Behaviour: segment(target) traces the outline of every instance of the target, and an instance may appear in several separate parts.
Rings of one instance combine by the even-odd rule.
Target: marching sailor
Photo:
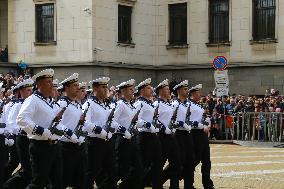
[[[79,123],[82,114],[82,110],[80,105],[77,101],[77,95],[80,90],[78,80],[78,73],[74,73],[59,84],[63,86],[63,88],[65,95],[59,99],[57,103],[59,104],[60,108],[66,108],[66,109],[63,115],[60,123],[65,127],[65,134],[60,138],[62,150],[63,186],[64,188],[68,187],[72,187],[76,189],[84,189],[85,163],[83,160],[86,156],[84,149],[81,145],[84,141],[84,136],[75,136],[76,128]]]
[[[163,171],[162,176],[162,183],[165,183],[170,178],[170,189],[179,189],[179,174],[180,168],[179,153],[178,149],[179,147],[176,140],[173,136],[174,129],[172,127],[173,122],[175,122],[176,112],[174,116],[174,111],[172,105],[170,101],[171,100],[171,96],[168,79],[166,79],[159,84],[155,89],[156,93],[159,97],[154,103],[154,106],[157,107],[158,105],[158,112],[159,116],[158,119],[160,124],[162,125],[160,130],[159,137],[161,142],[162,148],[162,164],[165,165],[167,159],[169,163]]]
[[[25,99],[32,95],[32,90],[34,81],[31,79],[27,79],[17,85],[16,88],[19,90],[20,96],[19,100],[17,101],[11,109],[9,113],[7,121],[7,125],[12,131],[16,136],[16,146],[19,159],[19,160],[21,164],[21,169],[15,174],[5,183],[4,188],[25,188],[29,183],[31,179],[32,174],[31,167],[29,151],[29,144],[30,142],[28,138],[27,139],[27,134],[17,125],[16,120],[23,103]]]
[[[52,97],[55,102],[56,102],[61,95],[59,92],[58,88],[59,86],[59,81],[60,80],[57,79],[53,80],[53,93]]]
[[[191,101],[190,112],[191,112],[189,120],[190,120],[192,127],[192,135],[195,153],[195,168],[201,161],[202,165],[201,167],[202,177],[202,183],[204,188],[207,189],[214,189],[214,185],[212,180],[210,178],[211,165],[210,154],[210,150],[208,136],[208,129],[211,125],[211,123],[210,118],[205,118],[204,115],[204,110],[201,105],[198,104],[199,100],[200,100],[201,94],[202,85],[200,84],[195,86],[190,89],[190,95]]]
[[[131,133],[131,128],[134,127],[138,117],[139,111],[135,108],[133,103],[132,103],[134,91],[134,87],[135,79],[130,80],[120,84],[116,87],[120,92],[121,96],[122,95],[120,100],[118,100],[116,108],[114,113],[113,126],[116,130],[116,142],[115,147],[119,170],[119,178],[122,182],[118,185],[120,189],[131,189],[136,188],[140,189],[142,186],[142,162],[135,144],[135,141],[131,139],[133,133]]]
[[[98,186],[98,188],[115,189],[117,188],[117,168],[113,146],[108,139],[111,137],[107,134],[111,134],[106,131],[109,125],[106,125],[110,117],[111,110],[110,109],[105,102],[105,100],[107,97],[107,89],[110,78],[106,77],[102,77],[95,80],[91,81],[93,89],[93,95],[84,103],[83,107],[83,111],[87,110],[86,117],[86,121],[82,131],[88,132],[87,142],[88,162],[88,166],[86,174],[87,179],[86,188],[88,189],[92,189],[95,181]],[[102,181],[100,179],[100,173],[106,174],[106,179]]]
[[[11,101],[4,106],[3,111],[3,121],[6,125],[7,131],[8,134],[9,132],[9,140],[11,141],[13,140],[14,142],[12,146],[9,146],[9,160],[5,167],[4,180],[7,181],[12,175],[12,174],[19,164],[19,161],[17,149],[15,143],[16,136],[11,128],[10,129],[7,123],[8,123],[8,117],[10,112],[12,108],[18,100],[20,94],[17,86],[13,86],[11,89],[11,90],[13,94],[10,98],[11,98]]]
[[[139,110],[141,107],[141,111],[138,117],[137,125],[138,130],[137,143],[140,153],[142,159],[143,171],[143,175],[145,179],[147,174],[152,168],[152,189],[162,189],[161,175],[162,171],[161,146],[160,141],[157,135],[159,129],[155,127],[154,119],[156,121],[157,113],[156,109],[150,100],[152,96],[151,77],[142,82],[136,87],[140,96],[135,104],[136,109]]]
[[[86,96],[87,94],[86,90],[87,84],[86,82],[82,82],[78,84],[80,85],[79,86],[80,90],[77,96],[77,100],[79,103],[79,104],[83,105],[86,100]]]
[[[9,154],[8,147],[12,146],[14,144],[14,140],[12,139],[7,138],[7,133],[9,136],[10,131],[6,126],[3,119],[3,109],[5,105],[5,101],[3,100],[0,105],[0,155],[0,189],[2,189],[2,187],[4,180],[4,173],[5,167],[7,163],[9,158]],[[4,92],[4,89],[2,88],[3,84],[4,83],[0,83],[0,93]]]
[[[53,85],[52,81],[54,70],[52,69],[47,69],[38,73],[31,78],[36,82],[37,90],[29,97],[25,100],[20,110],[19,114],[17,118],[17,123],[20,127],[20,128],[26,132],[30,141],[30,145],[29,147],[30,151],[32,174],[32,179],[30,183],[26,188],[43,188],[49,184],[51,184],[53,188],[58,189],[62,189],[62,181],[61,156],[60,147],[57,141],[53,139],[51,132],[51,128],[53,128],[55,122],[56,114],[54,110],[54,104],[51,97],[53,92]]]
[[[179,147],[178,149],[179,151],[181,166],[181,176],[180,178],[184,179],[184,188],[187,189],[192,189],[195,187],[193,186],[194,180],[194,154],[192,138],[190,133],[191,129],[190,125],[188,125],[188,121],[187,118],[189,115],[189,104],[187,99],[188,93],[188,80],[184,80],[178,84],[173,88],[174,91],[177,96],[177,99],[173,101],[173,108],[178,111],[177,112],[175,123],[176,131],[174,135]]]

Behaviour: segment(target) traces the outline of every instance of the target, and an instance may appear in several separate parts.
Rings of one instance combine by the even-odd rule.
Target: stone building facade
[[[90,80],[103,75],[111,76],[114,85],[121,81],[132,77],[139,81],[147,77],[152,77],[155,84],[165,78],[176,80],[189,79],[190,84],[204,83],[205,91],[214,90],[212,59],[217,55],[227,56],[229,63],[230,93],[255,94],[259,95],[264,93],[265,89],[274,87],[283,92],[284,66],[284,1],[279,0],[143,0],[10,0],[0,0],[1,17],[0,22],[0,46],[9,45],[9,62],[14,63],[24,59],[36,72],[44,67],[55,67],[57,78],[62,79],[69,74],[77,71],[80,75],[82,80]],[[52,5],[53,25],[53,40],[46,42],[39,41],[39,28],[38,9],[43,14],[45,8],[40,5]],[[267,11],[265,18],[256,18],[256,10]],[[130,27],[130,31],[120,30],[124,23]],[[224,15],[214,21],[215,15]],[[42,20],[49,14],[46,15],[40,15]],[[263,32],[269,35],[259,35]],[[217,27],[217,33],[213,28]]]

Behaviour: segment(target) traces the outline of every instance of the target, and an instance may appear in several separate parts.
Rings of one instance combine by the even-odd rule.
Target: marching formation
[[[184,189],[194,189],[194,169],[201,161],[202,183],[205,189],[214,189],[214,185],[210,177],[211,166],[208,133],[211,123],[210,118],[206,117],[204,110],[198,103],[201,96],[202,84],[190,88],[187,80],[180,82],[170,90],[168,79],[162,81],[157,87],[153,89],[150,78],[136,85],[134,79],[119,84],[116,88],[116,101],[107,99],[109,77],[102,77],[90,82],[92,86],[92,94],[86,99],[86,82],[79,83],[79,75],[75,73],[61,82],[53,80],[54,70],[46,69],[23,81],[13,88],[13,98],[9,101],[0,102],[0,189],[42,189],[47,188],[60,189],[70,187],[77,189],[91,189],[96,184],[99,189],[142,189],[149,186],[155,189],[162,189],[165,182],[170,180],[170,189],[180,189],[179,181],[184,180]],[[153,98],[154,90],[158,98]],[[64,92],[59,94],[59,89]],[[175,97],[171,98],[173,92]]]

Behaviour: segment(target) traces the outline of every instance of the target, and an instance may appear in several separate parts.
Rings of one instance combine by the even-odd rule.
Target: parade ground
[[[246,147],[237,145],[211,144],[211,153],[212,167],[211,176],[217,189],[280,189],[284,188],[284,149],[282,148],[251,147]],[[203,188],[201,182],[201,178],[200,165],[195,174],[195,187],[199,189]]]

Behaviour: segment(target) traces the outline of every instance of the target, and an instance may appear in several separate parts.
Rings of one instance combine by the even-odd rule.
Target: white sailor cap
[[[52,78],[54,74],[54,70],[52,69],[47,69],[43,70],[40,72],[36,74],[32,77],[32,80],[37,81],[44,78]]]
[[[99,78],[89,82],[91,83],[89,84],[95,85],[93,84],[103,85],[107,85],[110,80],[110,78],[108,77],[101,77],[103,78]]]
[[[151,78],[149,78],[145,80],[140,83],[135,87],[138,91],[138,92],[143,88],[151,84]]]
[[[180,88],[183,87],[188,87],[188,80],[185,80],[181,82],[180,83],[173,87],[174,92],[175,91]]]
[[[86,89],[87,85],[87,82],[82,82],[80,83],[79,84],[79,88],[82,89]]]
[[[159,84],[158,85],[155,89],[156,93],[157,91],[158,90],[161,88],[162,88],[166,86],[169,86],[169,82],[168,79],[166,79]]]
[[[116,86],[116,89],[120,90],[124,88],[130,87],[134,85],[135,81],[134,79],[130,79],[130,80],[123,82],[120,84]]]
[[[189,93],[190,92],[198,91],[202,89],[202,84],[199,84],[189,89]]]
[[[72,83],[78,82],[78,80],[79,74],[77,73],[73,73],[72,75],[62,81],[60,84],[61,85],[65,86]]]
[[[60,80],[56,79],[54,80],[53,81],[53,87],[58,87],[59,83],[59,81]]]
[[[15,87],[20,90],[21,89],[29,87],[33,87],[34,81],[31,79],[27,79],[19,83],[19,84]]]

